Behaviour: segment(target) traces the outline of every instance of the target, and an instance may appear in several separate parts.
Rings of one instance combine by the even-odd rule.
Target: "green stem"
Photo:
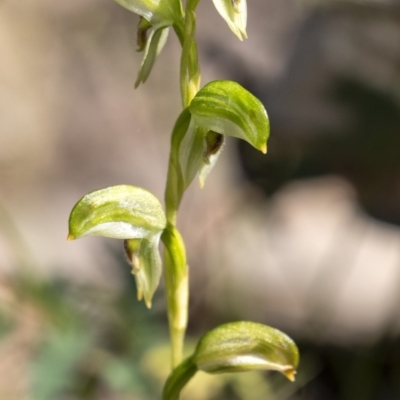
[[[188,299],[189,295],[188,282],[188,273],[185,248],[182,238],[175,226],[176,224],[177,213],[181,199],[185,189],[179,162],[179,146],[190,125],[191,115],[189,111],[185,109],[178,118],[174,127],[171,137],[171,146],[165,195],[166,215],[168,223],[161,237],[165,248],[164,255],[164,266],[165,288],[172,349],[172,364],[175,366],[181,361],[182,357],[183,346],[188,317]]]
[[[165,286],[172,350],[172,365],[177,366],[182,359],[183,346],[188,317],[188,301],[189,297],[188,278],[188,271],[184,243],[179,233],[175,227],[179,205],[184,191],[183,182],[179,165],[179,156],[178,152],[180,142],[187,131],[190,122],[191,116],[187,108],[200,87],[200,71],[198,61],[197,47],[194,36],[196,29],[196,19],[195,10],[200,0],[187,0],[185,18],[172,25],[182,47],[180,70],[180,85],[182,101],[184,110],[178,119],[173,132],[171,142],[171,147],[166,188],[165,193],[166,213],[168,225],[161,237],[165,247],[164,258],[164,266]]]
[[[164,266],[165,286],[168,314],[169,325],[172,349],[172,364],[175,368],[182,360],[184,339],[188,318],[188,270],[186,260],[186,254],[184,244],[181,236],[178,231],[172,224],[168,223],[161,237],[163,243],[165,248],[164,255]]]
[[[170,375],[167,380],[163,391],[162,400],[179,400],[180,393],[183,388],[194,375],[197,371],[197,367],[193,361],[193,357],[189,357],[180,364]]]
[[[187,1],[186,10],[188,10],[195,11],[195,10],[197,7],[200,1],[201,0],[189,0]]]
[[[182,51],[180,67],[180,84],[183,109],[189,106],[191,101],[199,89],[200,87],[200,71],[197,52],[197,45],[195,40],[196,24],[196,17],[195,10],[200,0],[188,0],[186,7],[184,26],[184,38],[182,47]]]

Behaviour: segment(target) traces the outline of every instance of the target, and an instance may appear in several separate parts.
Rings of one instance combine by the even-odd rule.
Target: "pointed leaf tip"
[[[66,240],[69,241],[71,241],[75,239],[73,235],[69,233]]]
[[[264,154],[268,153],[267,152],[267,145],[266,143],[260,147],[260,151]]]
[[[296,371],[294,369],[290,369],[286,371],[281,372],[292,382],[296,381],[295,380]]]

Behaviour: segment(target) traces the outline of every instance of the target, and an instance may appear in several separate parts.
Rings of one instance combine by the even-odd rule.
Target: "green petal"
[[[205,128],[209,131],[214,131],[224,135],[234,136],[245,140],[257,149],[265,153],[266,151],[266,143],[269,136],[269,120],[265,109],[261,102],[254,96],[240,85],[231,81],[213,81],[202,88],[196,95],[189,106],[189,110],[195,119],[198,125]]]
[[[280,372],[293,382],[299,360],[299,355],[298,350],[295,344],[288,336],[276,329],[261,324],[250,322],[235,322],[222,325],[205,334],[199,343],[195,351],[194,357],[194,361],[198,369],[209,373],[236,372],[246,371],[258,369],[267,370],[275,370]]]
[[[188,109],[184,109],[181,113],[176,122],[171,137],[171,148],[168,171],[165,199],[167,216],[171,219],[175,218],[184,192],[186,187],[182,172],[180,160],[180,149],[181,143],[188,131],[192,118]]]
[[[136,82],[135,83],[135,88],[137,88],[141,83],[145,83],[151,71],[157,57],[161,51],[165,44],[169,33],[169,28],[161,28],[152,30],[147,40],[145,47],[144,54],[141,65]]]
[[[69,220],[69,232],[68,239],[70,240],[89,235],[98,235],[120,239],[147,238],[154,236],[163,230],[166,224],[166,219],[162,206],[156,197],[146,190],[137,187],[125,185],[120,185],[92,192],[80,199],[71,212]]]
[[[215,6],[217,10],[222,17],[226,22],[234,34],[241,40],[243,40],[243,38],[247,38],[246,28],[247,20],[247,5],[246,0],[213,0]]]
[[[158,247],[160,237],[160,233],[152,237],[151,240],[145,239],[133,239],[125,240],[124,243],[125,248],[128,259],[132,266],[132,274],[134,274],[137,287],[138,301],[144,299],[148,308],[151,308],[151,304],[152,298],[159,284],[160,278],[161,276],[162,264]]]
[[[113,0],[125,8],[143,17],[150,22],[152,26],[163,25],[171,25],[182,17],[183,13],[180,0]]]

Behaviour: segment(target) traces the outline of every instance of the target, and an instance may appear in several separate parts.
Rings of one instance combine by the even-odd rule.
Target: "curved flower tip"
[[[289,370],[281,372],[284,374],[282,375],[284,375],[292,382],[296,381],[295,380],[296,371],[294,369],[290,368]]]

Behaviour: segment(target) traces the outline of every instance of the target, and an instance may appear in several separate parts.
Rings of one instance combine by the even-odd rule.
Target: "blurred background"
[[[202,191],[194,183],[184,198],[179,224],[187,245],[191,278],[191,293],[188,353],[203,333],[223,322],[246,319],[271,325],[287,332],[299,344],[302,359],[295,385],[272,373],[227,374],[215,377],[199,374],[185,391],[183,398],[194,400],[240,399],[253,400],[395,400],[400,398],[400,22],[400,4],[394,0],[248,0],[248,40],[239,43],[218,15],[211,1],[201,1],[198,14],[198,40],[203,83],[216,79],[235,79],[263,101],[271,119],[271,134],[267,157],[256,152],[246,144],[230,140]],[[68,214],[75,202],[89,191],[122,183],[142,186],[162,198],[169,150],[169,135],[180,108],[178,76],[180,48],[172,34],[145,85],[133,90],[142,55],[135,52],[137,17],[109,0],[71,0],[66,2],[46,0],[0,1],[0,399],[15,400],[157,400],[169,368],[167,325],[162,287],[157,293],[152,310],[136,301],[135,287],[119,241],[90,237],[76,242],[66,243]]]

